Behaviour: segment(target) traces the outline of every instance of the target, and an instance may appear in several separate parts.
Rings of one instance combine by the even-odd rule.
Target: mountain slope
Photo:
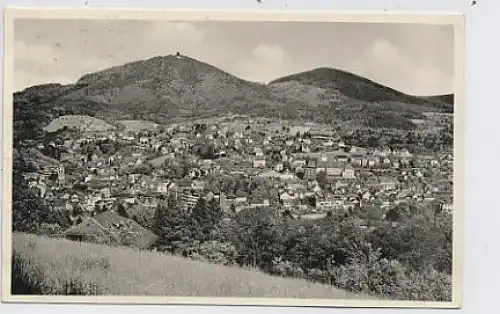
[[[446,103],[453,106],[454,104],[454,94],[447,94],[443,95],[439,95],[433,96],[421,97],[427,100],[433,101]]]
[[[146,60],[138,61],[83,76],[77,83],[69,87],[51,85],[52,88],[38,88],[40,95],[32,96],[32,90],[23,91],[17,98],[20,102],[25,101],[45,104],[50,101],[52,107],[60,107],[84,114],[95,112],[95,116],[99,118],[142,119],[157,122],[177,116],[184,117],[194,117],[202,115],[227,114],[229,110],[238,113],[246,113],[268,107],[275,107],[266,87],[258,84],[245,81],[200,61],[187,57],[178,57],[171,55],[164,57],[156,57]]]
[[[269,85],[277,87],[276,90],[285,84],[295,83],[304,87],[308,86],[312,89],[321,89],[325,97],[339,95],[345,99],[356,100],[363,103],[395,103],[406,104],[413,107],[418,106],[429,108],[436,108],[448,110],[453,110],[453,107],[439,98],[434,98],[426,99],[419,97],[408,95],[365,78],[348,72],[337,69],[321,67],[308,71],[297,73],[274,80]]]

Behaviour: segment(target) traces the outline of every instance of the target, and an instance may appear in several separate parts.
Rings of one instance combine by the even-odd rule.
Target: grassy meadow
[[[13,244],[12,270],[13,274],[13,294],[74,295],[120,295],[143,296],[190,296],[213,297],[269,297],[292,298],[365,299],[372,297],[349,293],[326,285],[311,283],[304,280],[273,277],[252,269],[245,269],[204,263],[150,251],[139,251],[127,248],[113,248],[94,244],[75,242],[63,239],[56,239],[20,233],[15,233],[12,238]]]

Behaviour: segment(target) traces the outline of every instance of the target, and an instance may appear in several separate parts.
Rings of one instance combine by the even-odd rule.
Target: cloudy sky
[[[46,83],[72,83],[84,74],[132,61],[178,52],[221,68],[225,71],[248,80],[264,82],[289,74],[326,66],[350,71],[410,94],[421,95],[452,93],[454,37],[452,25],[393,24],[281,22],[185,22],[175,23],[162,21],[86,20],[41,20],[27,19],[15,21],[15,89],[20,90],[29,86]]]

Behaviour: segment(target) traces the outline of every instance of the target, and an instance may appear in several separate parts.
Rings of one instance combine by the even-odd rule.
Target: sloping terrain
[[[124,128],[124,131],[131,132],[135,132],[143,130],[149,130],[153,131],[157,129],[158,128],[158,124],[153,123],[153,122],[141,120],[119,120],[117,122],[119,126]]]
[[[433,101],[442,102],[452,105],[454,104],[454,94],[447,94],[445,95],[441,95],[422,97],[422,98]]]
[[[12,270],[13,294],[22,293],[62,295],[67,294],[92,295],[112,295],[161,296],[242,297],[274,297],[348,299],[375,299],[374,297],[354,294],[328,286],[297,279],[288,279],[269,276],[258,271],[204,263],[154,252],[140,251],[127,248],[114,248],[87,243],[41,237],[33,235],[14,233],[13,238],[13,261]]]
[[[54,132],[62,129],[66,127],[71,130],[78,130],[84,132],[101,132],[113,130],[116,128],[102,120],[95,118],[86,116],[74,115],[65,115],[59,117],[55,119],[48,125],[44,127],[44,131],[49,132]]]
[[[283,83],[287,83],[294,82],[300,86],[308,86],[312,89],[316,90],[321,89],[322,98],[333,97],[339,95],[341,100],[346,98],[368,103],[395,103],[406,104],[410,107],[420,106],[425,107],[445,109],[449,110],[453,108],[448,103],[439,98],[432,98],[426,99],[405,94],[365,78],[342,70],[322,67],[308,71],[290,75],[274,80],[270,84],[275,86],[275,90],[279,90],[284,87]]]

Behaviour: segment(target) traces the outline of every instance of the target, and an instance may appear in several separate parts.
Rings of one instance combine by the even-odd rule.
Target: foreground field
[[[367,296],[353,294],[321,284],[313,284],[303,280],[289,279],[269,276],[257,271],[203,263],[153,252],[137,251],[125,248],[112,248],[86,243],[81,243],[60,239],[53,239],[18,233],[13,235],[13,295],[26,293],[68,295],[66,294],[89,295],[187,296],[248,297],[319,298],[344,299],[367,299]]]

